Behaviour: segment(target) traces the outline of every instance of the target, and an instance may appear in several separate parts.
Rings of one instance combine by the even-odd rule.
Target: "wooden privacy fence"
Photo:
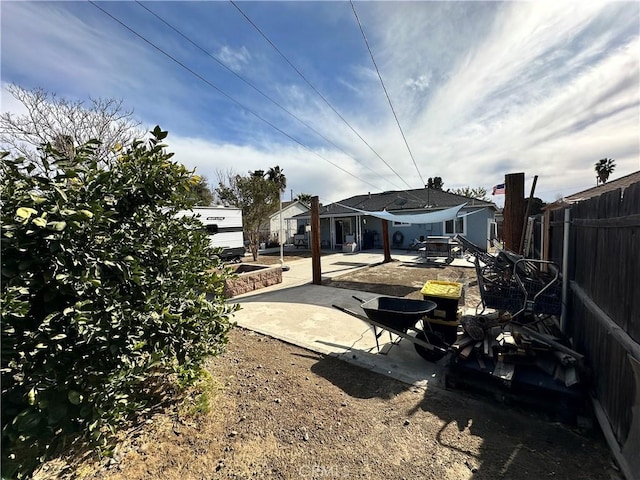
[[[636,183],[623,190],[615,190],[570,206],[570,228],[568,260],[569,297],[567,303],[567,332],[574,340],[576,350],[584,354],[593,373],[592,384],[596,414],[611,447],[627,477],[640,479],[640,183]],[[562,265],[564,224],[564,208],[550,212],[549,258]]]

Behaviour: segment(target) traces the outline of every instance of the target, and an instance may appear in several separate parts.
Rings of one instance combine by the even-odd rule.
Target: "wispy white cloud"
[[[175,152],[175,159],[191,169],[196,169],[197,173],[206,177],[213,188],[217,185],[219,173],[233,172],[241,174],[256,170],[265,170],[273,166],[280,166],[288,180],[287,185],[287,194],[309,193],[320,195],[322,203],[340,200],[345,192],[373,191],[374,187],[346,174],[336,175],[336,169],[329,163],[313,153],[302,148],[279,144],[265,145],[261,148],[245,145],[217,143],[197,138],[174,136],[170,135],[167,141],[170,151]],[[357,171],[357,165],[349,158],[326,150],[317,152],[323,157],[349,171]]]
[[[637,3],[567,2],[357,2],[356,6],[395,108],[423,177],[442,176],[446,187],[495,185],[509,172],[524,171],[528,177],[539,174],[538,190],[551,199],[594,184],[593,164],[601,157],[613,157],[618,165],[612,178],[640,169],[640,37],[638,33],[640,7]],[[281,165],[294,191],[316,193],[331,201],[362,192],[401,187],[405,185],[267,45],[250,36],[238,15],[238,25],[225,25],[238,37],[207,38],[208,49],[235,71],[247,76],[275,99],[341,148],[333,147],[278,108],[175,38],[165,39],[156,27],[144,32],[197,71],[282,130],[362,180],[354,178],[300,146],[198,80],[130,34],[88,4],[7,2],[3,4],[2,80],[39,85],[69,97],[104,96],[122,97],[150,126],[159,123],[170,131],[169,143],[179,159],[214,181],[218,170],[233,167],[238,173]],[[259,6],[280,14],[278,25],[296,24],[300,37],[288,37],[285,31],[276,32],[285,52],[301,62],[301,67],[347,120],[413,188],[421,181],[403,142],[364,44],[351,41],[347,64],[336,64],[344,51],[332,53],[337,69],[318,68],[319,60],[295,14],[301,9],[322,26],[327,37],[346,33],[332,29],[349,25],[358,36],[356,21],[344,22],[349,9],[319,7],[315,15],[309,15],[310,5],[272,3]],[[142,29],[148,17],[134,18],[134,7],[125,18]],[[224,4],[196,5],[202,16]],[[116,4],[104,3],[106,9],[116,9]],[[171,4],[162,5],[170,13]]]
[[[421,75],[416,78],[411,78],[405,82],[405,86],[410,88],[421,92],[425,90],[430,86],[431,80],[432,75],[429,73]]]
[[[203,83],[95,8],[87,3],[41,2],[8,2],[2,5],[2,77],[4,81],[16,82],[27,88],[40,87],[64,97],[81,100],[90,97],[122,98],[127,106],[135,109],[137,115],[150,119],[149,124],[173,124],[173,128],[196,128],[204,122],[193,117],[193,105],[202,105],[205,101],[212,106],[224,101]],[[135,22],[120,12],[113,13],[135,29]],[[156,41],[152,35],[144,34],[152,41]],[[103,7],[107,10],[113,7],[108,3]],[[3,103],[7,92],[2,92]]]
[[[569,192],[574,185],[582,186],[593,183],[593,163],[602,156],[615,157],[621,175],[640,168],[638,133],[640,129],[640,101],[638,23],[638,5],[514,2],[497,6],[485,32],[469,41],[458,40],[459,49],[443,47],[453,35],[449,29],[430,28],[443,12],[431,4],[432,23],[421,16],[419,5],[412,5],[416,11],[402,17],[409,22],[402,30],[386,8],[377,16],[374,31],[381,32],[373,49],[398,53],[385,57],[381,69],[423,177],[441,175],[448,186],[471,185],[489,186],[498,182],[506,172],[525,171],[529,175],[540,174],[547,189]],[[387,120],[372,137],[386,140],[381,148],[407,178],[418,179],[390,112],[386,111]],[[440,64],[439,76],[431,82],[426,97],[401,95],[407,77],[431,67],[434,57],[431,44],[440,45],[450,58]],[[459,8],[458,17],[463,19],[464,5],[455,3],[442,9]],[[463,37],[471,33],[459,28],[456,34]],[[620,36],[625,31],[636,31],[635,35]]]
[[[235,71],[241,71],[251,61],[251,56],[247,48],[243,46],[235,49],[227,45],[220,48],[217,54],[217,57],[230,68]]]
[[[2,58],[3,70],[28,72],[31,81],[35,82],[46,78],[61,95],[74,96],[77,92],[90,93],[96,96],[111,92],[121,94],[144,87],[144,79],[128,73],[143,69],[157,75],[161,73],[160,68],[154,68],[142,46],[122,35],[112,34],[108,31],[100,28],[99,22],[80,19],[77,14],[64,8],[64,4],[48,3],[8,2],[2,5],[3,13],[2,27],[3,31]],[[93,7],[87,4],[78,10],[90,13]],[[40,45],[46,46],[46,51],[41,50]]]

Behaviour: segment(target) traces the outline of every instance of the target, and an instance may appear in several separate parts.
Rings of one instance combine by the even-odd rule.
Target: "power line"
[[[211,54],[167,21],[137,0],[135,2],[167,26],[206,55],[239,79],[282,110],[289,115],[302,124],[328,143],[373,173],[397,188],[401,188],[386,179],[380,174],[372,169],[367,165],[358,160],[332,141],[319,132],[314,128],[261,90],[251,82],[236,72],[215,56]]]
[[[99,6],[93,0],[88,0],[88,2],[135,35],[152,47],[164,55],[212,88],[236,104],[267,124],[280,133],[315,155],[358,180],[369,185],[378,190],[384,190],[357,176],[329,160],[284,131],[257,113],[240,102],[208,80],[165,51],[127,25],[117,18]]]
[[[358,137],[396,176],[402,180],[408,188],[412,188],[400,174],[388,163],[383,159],[380,155],[351,125],[332,105],[322,94],[288,58],[252,20],[248,16],[233,0],[229,1],[254,28],[276,51],[305,82],[329,107]]]
[[[359,27],[368,50],[385,94],[403,139],[414,165],[422,183],[422,185],[425,185],[424,180],[419,170],[404,133],[391,101],[390,97],[383,81],[371,49],[353,3],[353,0],[349,0]]]

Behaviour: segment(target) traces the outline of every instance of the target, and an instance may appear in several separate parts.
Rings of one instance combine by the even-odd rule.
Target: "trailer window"
[[[206,225],[206,230],[208,234],[214,234],[218,233],[218,225],[216,224],[209,224],[211,225]]]

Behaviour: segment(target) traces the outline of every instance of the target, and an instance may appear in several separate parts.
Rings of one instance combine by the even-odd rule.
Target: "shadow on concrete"
[[[443,263],[430,262],[426,263],[418,263],[406,262],[402,262],[402,267],[415,268],[429,269],[433,268],[440,269],[444,269],[448,266],[447,265]]]
[[[337,261],[339,262],[333,262],[332,265],[348,266],[353,267],[365,267],[372,266],[368,263],[354,262],[341,261]]]
[[[419,290],[415,287],[380,283],[369,283],[354,281],[335,279],[327,279],[323,281],[323,285],[329,287],[366,292],[381,295],[389,295],[393,296],[404,297]]]
[[[330,308],[334,298],[350,298],[354,292],[345,291],[345,288],[341,288],[330,285],[323,285],[319,286],[308,283],[307,284],[287,287],[267,292],[260,292],[258,291],[254,294],[229,299],[227,303],[247,303],[251,302],[294,303],[320,306]],[[377,295],[363,291],[362,295],[366,301],[377,296]],[[349,308],[359,308],[360,303],[355,300],[348,305],[343,305]]]
[[[364,350],[355,348],[355,344],[359,342],[364,334],[360,338],[354,341],[352,345],[340,344],[338,343],[319,340],[316,340],[317,343],[327,346],[332,347],[337,347],[343,349],[348,352],[356,352],[362,354],[367,353],[371,353],[375,351],[375,347],[371,347],[370,349]]]

